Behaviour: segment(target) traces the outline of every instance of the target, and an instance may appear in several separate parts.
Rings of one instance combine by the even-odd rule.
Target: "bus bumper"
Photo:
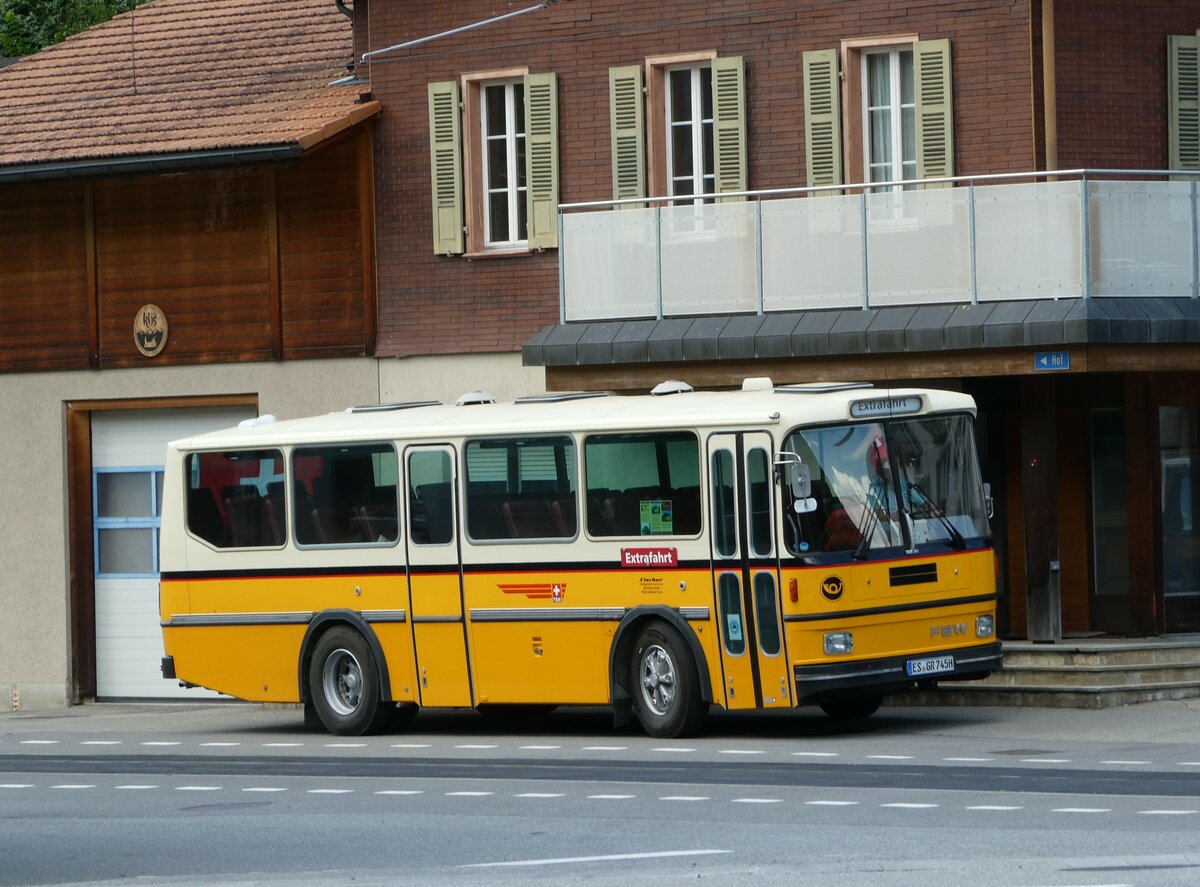
[[[999,641],[987,645],[967,647],[922,654],[815,665],[796,665],[795,670],[797,704],[815,703],[875,693],[886,693],[909,689],[919,686],[931,686],[943,681],[981,680],[1002,667],[1002,649]],[[913,674],[911,663],[919,663],[953,656],[953,668],[934,672]]]

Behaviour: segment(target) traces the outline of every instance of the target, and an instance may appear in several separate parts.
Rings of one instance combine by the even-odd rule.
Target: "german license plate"
[[[910,660],[906,664],[907,675],[914,677],[941,673],[952,672],[956,666],[953,655]]]

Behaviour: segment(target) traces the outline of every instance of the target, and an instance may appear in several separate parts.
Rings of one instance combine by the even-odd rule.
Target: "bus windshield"
[[[989,532],[970,420],[966,415],[942,415],[869,423],[794,430],[785,441],[785,450],[796,454],[811,472],[810,505],[795,507],[787,495],[788,547],[794,555],[805,556],[823,552],[841,552],[860,560],[881,549],[947,548],[964,549],[969,541],[988,537]]]

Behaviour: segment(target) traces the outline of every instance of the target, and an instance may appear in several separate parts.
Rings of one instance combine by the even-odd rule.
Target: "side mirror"
[[[797,461],[789,466],[789,477],[792,494],[795,499],[808,499],[811,495],[811,472],[809,467],[802,462]]]

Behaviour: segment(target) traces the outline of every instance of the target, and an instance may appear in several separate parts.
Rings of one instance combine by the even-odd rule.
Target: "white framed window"
[[[480,112],[483,195],[484,248],[518,248],[527,244],[528,233],[525,112],[525,90],[523,81],[485,84],[481,89],[482,97]]]
[[[716,188],[713,107],[712,70],[710,65],[673,68],[666,71],[665,110],[665,124],[668,196],[710,195],[705,198],[696,198],[693,203],[712,203]]]
[[[525,67],[463,74],[461,80],[428,83],[434,251],[440,255],[464,254],[475,257],[517,256],[557,246],[558,162],[557,79],[555,73],[530,73]]]
[[[863,52],[861,58],[862,70],[863,148],[864,180],[870,182],[917,179],[916,103],[912,47]]]

